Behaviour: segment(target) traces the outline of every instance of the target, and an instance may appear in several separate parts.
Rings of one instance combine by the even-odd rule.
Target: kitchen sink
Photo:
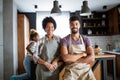
[[[120,53],[120,51],[116,51],[114,52]]]

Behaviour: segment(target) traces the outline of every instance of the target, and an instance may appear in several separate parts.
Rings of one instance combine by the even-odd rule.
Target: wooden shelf
[[[101,20],[106,18],[82,18],[82,20]]]
[[[107,34],[89,34],[91,35],[86,35],[89,36],[110,36]]]
[[[98,13],[95,12],[93,17],[87,18],[89,17],[82,17],[81,21],[82,19],[82,26],[83,34],[90,36],[106,36],[108,33],[108,27],[107,23],[108,25],[107,20],[107,13],[105,12],[106,13],[96,12]],[[88,34],[88,29],[92,30],[92,34],[88,35],[87,32]],[[101,16],[106,15],[106,17],[105,18]]]
[[[105,26],[84,26],[86,27],[82,27],[85,28],[108,28]]]

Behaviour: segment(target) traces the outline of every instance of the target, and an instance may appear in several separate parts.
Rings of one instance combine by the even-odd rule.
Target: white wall
[[[18,43],[17,40],[18,42],[17,38],[18,40],[17,35],[18,35],[17,32],[18,28],[17,30],[18,26],[17,28],[17,8],[15,3],[13,1],[13,42],[14,40],[13,45],[13,56],[14,54],[13,59],[14,62],[13,63],[14,74],[17,74],[18,66],[18,45],[17,47]],[[15,47],[15,48],[14,49],[14,47]]]
[[[4,44],[3,48],[4,54],[3,52],[4,56],[3,54],[4,58],[4,80],[10,80],[10,76],[16,73],[17,65],[18,65],[17,60],[17,52],[18,54],[17,47],[17,8],[14,2],[14,0],[3,0],[3,27],[4,25],[3,30],[3,35],[4,33],[3,40],[3,46]]]
[[[2,10],[3,6],[3,0],[0,0],[0,80],[3,80],[3,10],[2,12],[3,8]]]

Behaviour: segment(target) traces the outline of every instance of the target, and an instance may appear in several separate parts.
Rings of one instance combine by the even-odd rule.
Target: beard
[[[75,34],[79,32],[79,29],[77,28],[72,28],[71,30],[73,35],[74,34]]]

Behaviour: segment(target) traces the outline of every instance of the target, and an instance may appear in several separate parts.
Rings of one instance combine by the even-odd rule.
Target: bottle
[[[103,25],[101,26],[105,26],[105,21],[103,19],[101,24]]]
[[[108,43],[106,46],[107,50],[110,51],[111,49],[111,45]]]
[[[103,13],[102,18],[106,18],[106,15],[104,14]]]
[[[84,21],[83,26],[84,27],[88,26],[87,25]]]

